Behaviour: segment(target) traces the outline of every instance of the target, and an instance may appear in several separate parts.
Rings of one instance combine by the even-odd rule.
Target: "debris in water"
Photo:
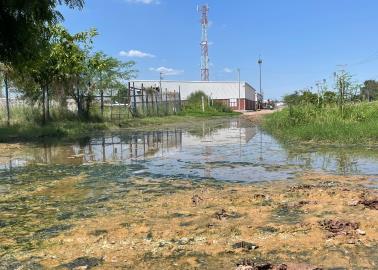
[[[359,228],[359,224],[357,222],[353,222],[341,220],[323,220],[319,222],[320,226],[331,233],[330,237],[333,237],[337,235],[347,235],[352,233]]]
[[[289,191],[305,190],[312,189],[316,187],[315,185],[305,184],[301,184],[303,185],[298,185],[290,187]]]
[[[241,216],[240,214],[233,212],[232,211],[229,215],[225,209],[220,209],[222,210],[218,211],[214,214],[215,218],[219,220],[223,220],[229,218],[240,218]]]
[[[222,210],[215,213],[215,217],[220,220],[225,219],[229,216],[226,214],[226,210],[224,209],[222,209]]]
[[[203,200],[199,195],[195,194],[192,198],[192,202],[194,206],[197,206],[199,203],[203,201]]]
[[[61,232],[69,230],[74,226],[67,224],[60,224],[51,227],[39,230],[35,232],[34,237],[38,239],[45,239],[54,237],[58,236]]]
[[[244,241],[240,241],[242,242],[238,242],[232,245],[233,248],[236,249],[253,250],[257,249],[258,247],[258,245],[248,242]]]
[[[237,266],[236,270],[322,270],[322,268],[319,268],[308,264],[300,263],[301,264],[294,263],[284,264],[262,263],[258,263],[251,259],[244,259],[242,260],[236,264]]]
[[[263,200],[267,198],[267,196],[263,194],[254,194],[253,198],[257,200],[261,200],[259,199]]]
[[[370,200],[365,199],[360,201],[359,200],[359,204],[361,204],[368,208],[378,210],[378,199],[374,199]]]
[[[107,234],[109,232],[106,230],[99,229],[95,230],[91,232],[90,231],[90,235],[97,236],[99,236]]]
[[[90,257],[84,256],[86,257],[80,257],[76,259],[69,263],[61,265],[60,267],[66,268],[71,270],[78,269],[80,267],[84,269],[90,269],[94,267],[99,266],[103,261],[103,259],[101,258]]]
[[[357,206],[359,203],[359,201],[356,200],[348,202],[348,204],[346,205],[351,206]]]

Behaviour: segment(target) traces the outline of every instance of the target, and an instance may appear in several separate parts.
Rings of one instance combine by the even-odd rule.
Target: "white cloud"
[[[228,73],[232,73],[233,71],[233,70],[227,67],[226,66],[223,70],[223,72]]]
[[[125,0],[129,3],[138,4],[147,4],[145,5],[154,4],[160,4],[160,1],[158,0]]]
[[[154,58],[155,56],[155,55],[148,53],[143,52],[138,50],[134,50],[124,51],[123,50],[119,52],[120,57],[121,56],[135,58]]]
[[[178,75],[183,73],[185,71],[181,70],[177,70],[172,68],[168,68],[163,66],[162,67],[156,68],[149,68],[150,71],[161,72],[164,74],[162,75]]]

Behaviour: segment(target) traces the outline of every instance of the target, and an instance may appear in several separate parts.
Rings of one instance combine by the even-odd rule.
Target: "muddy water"
[[[219,119],[175,126],[159,127],[137,131],[125,130],[116,134],[96,135],[71,144],[54,142],[3,147],[0,156],[0,269],[46,269],[57,267],[64,269],[96,268],[101,269],[236,269],[239,260],[248,259],[281,263],[306,264],[301,268],[312,265],[361,269],[374,269],[378,264],[376,251],[378,238],[377,226],[378,222],[376,210],[357,203],[363,199],[375,200],[378,174],[378,151],[369,148],[337,147],[325,147],[310,145],[283,145],[248,122],[240,119]],[[319,225],[325,219],[339,220],[358,221],[363,234],[353,230],[333,236]],[[258,249],[232,248],[241,241],[251,242]]]

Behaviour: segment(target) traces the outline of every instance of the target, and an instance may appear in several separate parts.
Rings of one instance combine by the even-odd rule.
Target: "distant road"
[[[241,116],[256,124],[260,124],[263,117],[265,115],[271,114],[282,109],[283,108],[277,108],[279,109],[271,110],[251,111],[249,112],[242,112],[243,116]]]

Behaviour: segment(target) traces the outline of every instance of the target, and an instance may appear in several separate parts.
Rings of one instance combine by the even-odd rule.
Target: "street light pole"
[[[259,58],[258,62],[259,66],[259,87],[261,99],[263,99],[262,88],[262,64],[263,62],[260,55]],[[261,110],[261,104],[259,104],[260,108]]]
[[[240,82],[240,68],[237,69],[238,75],[238,88],[239,92],[238,105],[238,109],[240,112],[241,108],[240,103],[241,95],[241,91],[240,87],[241,89]]]

